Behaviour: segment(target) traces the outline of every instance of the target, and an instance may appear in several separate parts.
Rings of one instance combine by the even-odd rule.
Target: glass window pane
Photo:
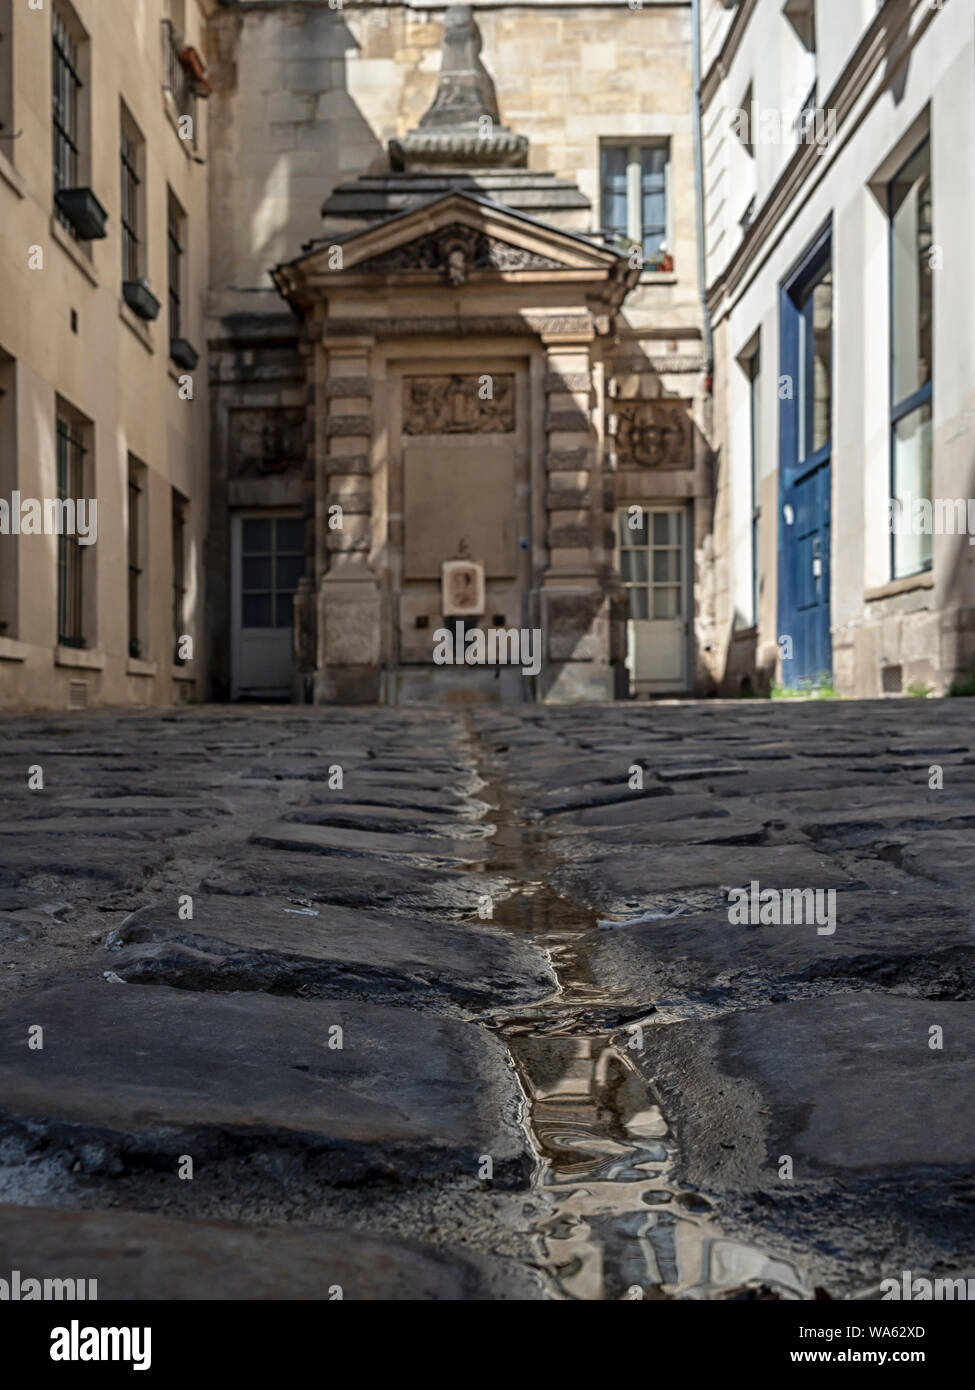
[[[803,305],[801,370],[799,387],[802,398],[800,402],[800,418],[803,428],[800,459],[805,458],[828,444],[831,434],[831,351],[832,329],[832,274],[828,270],[808,293]]]
[[[672,583],[679,583],[679,552],[675,550],[655,550],[653,557],[653,578],[655,582]]]
[[[648,582],[648,552],[644,550],[632,550],[621,552],[621,574],[624,582]]]
[[[932,556],[932,535],[922,529],[924,517],[915,504],[919,499],[930,499],[932,484],[931,412],[930,403],[926,403],[895,424],[893,452],[893,495],[900,505],[895,509],[893,547],[893,578],[901,578],[931,567]]]
[[[605,146],[602,151],[602,191],[601,224],[603,229],[627,235],[627,149],[621,146]]]
[[[628,619],[633,620],[644,620],[648,618],[648,591],[645,587],[636,586],[627,589],[628,601]]]
[[[655,587],[653,591],[653,615],[655,619],[672,619],[680,616],[679,587]]]
[[[271,520],[265,519],[245,518],[242,523],[242,548],[245,553],[261,552],[268,553],[271,549]]]
[[[246,628],[273,626],[272,619],[271,594],[244,594],[242,598],[242,625]]]
[[[246,557],[242,558],[242,587],[244,591],[255,590],[268,590],[272,589],[271,561],[270,557]]]
[[[647,526],[647,513],[641,508],[638,514],[631,514],[629,509],[618,512],[618,532],[621,547],[631,547],[644,546],[648,543]]]
[[[896,406],[931,380],[932,269],[929,260],[932,239],[930,145],[926,142],[890,184],[891,252],[891,296],[892,403]]]
[[[305,521],[301,518],[276,518],[276,547],[279,552],[284,551],[303,554],[305,547]]]
[[[680,544],[680,512],[656,512],[653,516],[653,540],[655,546],[676,546]]]
[[[293,593],[305,571],[305,555],[283,555],[279,554],[276,558],[275,581],[275,588],[286,593]]]
[[[292,627],[292,610],[293,596],[289,593],[277,593],[276,598],[275,623],[276,627]]]

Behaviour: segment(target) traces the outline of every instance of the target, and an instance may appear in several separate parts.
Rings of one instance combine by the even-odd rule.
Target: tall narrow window
[[[174,341],[182,338],[182,301],[181,297],[184,253],[183,238],[185,219],[181,208],[171,191],[168,198],[168,225],[167,229],[169,316],[170,340]]]
[[[13,99],[13,63],[12,0],[0,0],[0,150],[9,160],[13,160],[15,153]]]
[[[69,16],[61,5],[56,5],[52,11],[53,105],[52,115],[54,194],[79,186],[80,129],[80,96],[83,84],[80,74],[79,45]],[[74,236],[75,232],[71,222],[61,208],[57,206],[57,215],[63,226]]]
[[[759,557],[760,487],[761,447],[761,353],[758,347],[746,364],[749,378],[750,468],[751,552],[751,623],[758,624]]]
[[[173,657],[175,665],[183,665],[185,660],[180,649],[180,640],[185,632],[186,568],[186,519],[188,504],[185,498],[174,490],[172,496],[172,612],[173,634]]]
[[[144,274],[145,260],[143,241],[142,185],[143,149],[144,142],[130,114],[123,105],[121,112],[121,134],[120,143],[122,278],[123,282],[134,282]]]
[[[648,270],[671,269],[673,264],[668,248],[668,148],[663,142],[650,145],[605,144],[601,152],[601,223],[603,231],[641,248],[644,268]]]
[[[831,432],[832,386],[832,270],[827,266],[815,281],[803,291],[799,299],[800,322],[798,340],[798,380],[797,385],[799,448],[798,459],[800,464],[810,461],[829,447]]]
[[[76,532],[69,533],[66,525],[62,525],[57,541],[58,593],[58,643],[63,646],[80,647],[85,646],[84,619],[84,555]],[[56,420],[57,442],[57,482],[59,503],[72,502],[72,507],[61,506],[62,518],[74,513],[74,504],[85,497],[86,452],[84,426],[60,406]]]
[[[18,487],[18,466],[16,392],[16,362],[0,348],[0,498],[10,501]],[[18,535],[7,534],[0,537],[0,637],[13,638],[17,636],[18,614]]]
[[[286,517],[248,518],[242,520],[241,557],[242,626],[248,628],[292,628],[293,595],[306,568],[305,547],[305,524],[302,518]]]
[[[196,90],[191,67],[187,63],[187,42],[185,16],[185,7],[182,0],[167,0],[166,13],[162,23],[163,65],[163,88],[177,121],[190,117],[192,133],[189,137],[194,148],[196,144],[195,134]]]
[[[128,506],[127,513],[128,535],[128,649],[130,657],[141,658],[146,656],[146,644],[143,613],[146,528],[144,524],[145,498],[145,467],[130,458],[128,470]]]
[[[895,176],[889,186],[891,301],[891,496],[896,505],[891,540],[891,574],[896,579],[930,569],[932,562],[932,535],[912,525],[917,500],[932,499],[932,279],[931,254],[932,240],[930,145],[927,139]]]

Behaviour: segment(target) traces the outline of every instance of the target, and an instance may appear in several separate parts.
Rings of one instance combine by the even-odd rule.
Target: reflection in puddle
[[[536,1226],[542,1266],[549,1273],[555,1297],[580,1300],[769,1298],[807,1299],[813,1294],[792,1264],[722,1235],[707,1197],[675,1186],[676,1146],[653,1090],[627,1054],[626,1039],[615,1041],[621,1022],[643,1011],[637,1002],[601,988],[590,976],[579,946],[598,927],[596,913],[558,895],[548,885],[545,867],[551,860],[547,836],[538,824],[520,823],[506,799],[505,790],[482,762],[485,784],[481,794],[497,827],[487,870],[508,876],[515,891],[498,905],[493,925],[525,935],[547,952],[560,984],[554,996],[512,1014],[498,1014],[492,1021],[511,1052],[528,1102],[525,1123],[538,1158],[535,1183],[546,1203]]]
[[[663,1117],[638,1070],[608,1035],[512,1037],[509,1042],[530,1105],[529,1128],[539,1156],[538,1184],[552,1200],[551,1209],[537,1226],[544,1264],[562,1297],[587,1300],[682,1297],[706,1299],[745,1295],[749,1290],[762,1290],[778,1298],[805,1298],[810,1294],[796,1270],[786,1262],[722,1236],[707,1220],[708,1199],[669,1186],[676,1155]]]

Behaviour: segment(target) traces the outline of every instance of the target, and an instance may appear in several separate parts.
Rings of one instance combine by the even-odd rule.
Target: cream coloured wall
[[[178,137],[171,101],[164,95],[161,32],[165,0],[134,0],[125,4],[74,0],[74,13],[88,35],[84,63],[88,117],[80,180],[89,185],[108,213],[106,238],[77,244],[53,218],[51,6],[11,5],[13,140],[0,142],[0,347],[15,387],[0,403],[11,423],[0,439],[16,438],[16,458],[6,458],[1,476],[26,497],[56,497],[55,407],[59,396],[90,422],[90,495],[98,501],[98,540],[85,550],[86,646],[80,650],[57,649],[56,537],[0,536],[6,558],[0,575],[16,571],[16,596],[0,639],[0,707],[67,706],[71,682],[90,704],[163,703],[204,694],[202,620],[208,417],[203,311],[208,262],[206,104],[197,103],[196,148]],[[163,310],[151,325],[137,318],[121,299],[120,184],[120,105],[123,99],[145,138],[145,270]],[[167,185],[188,215],[183,289],[184,335],[202,355],[192,375],[192,400],[181,399],[176,368],[170,363],[167,311]],[[146,630],[141,661],[128,657],[127,468],[130,453],[146,465],[148,533],[144,572]],[[174,673],[172,621],[171,487],[188,497],[186,634],[194,637],[194,660]],[[204,24],[212,0],[187,0],[185,42],[202,51]]]

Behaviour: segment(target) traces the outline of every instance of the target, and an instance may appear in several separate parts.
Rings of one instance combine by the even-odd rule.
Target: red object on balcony
[[[206,67],[197,50],[191,46],[187,46],[179,51],[178,57],[180,62],[192,78],[198,96],[205,98],[210,95],[212,88],[206,77]]]

